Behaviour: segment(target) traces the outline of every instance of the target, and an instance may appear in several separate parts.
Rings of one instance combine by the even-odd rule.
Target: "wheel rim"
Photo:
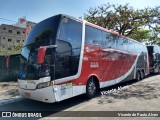
[[[88,88],[88,92],[91,94],[95,94],[94,93],[96,89],[96,87],[93,81],[93,79],[89,84]]]

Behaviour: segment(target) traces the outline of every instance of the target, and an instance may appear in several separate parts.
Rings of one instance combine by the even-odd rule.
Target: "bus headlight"
[[[36,88],[39,89],[47,87],[51,85],[50,82],[49,80],[49,82],[39,83]]]

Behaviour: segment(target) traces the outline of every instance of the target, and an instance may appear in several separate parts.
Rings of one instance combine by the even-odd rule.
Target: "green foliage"
[[[16,54],[20,54],[23,46],[23,42],[20,43],[16,46],[13,47],[12,50],[8,50],[4,48],[0,48],[0,55],[9,55]]]
[[[130,37],[139,41],[141,41],[144,39],[148,39],[152,36],[148,33],[152,31],[154,34],[154,39],[155,41],[157,37],[160,32],[160,7],[150,8],[139,9],[135,9],[131,6],[128,5],[130,4],[122,5],[112,5],[108,3],[94,8],[90,8],[84,16],[85,19],[90,22],[98,25],[103,27],[117,32],[120,34]],[[143,28],[148,28],[147,30]]]
[[[160,37],[156,36],[158,37],[151,37],[150,40],[152,44],[156,44],[160,46]]]
[[[129,37],[139,41],[147,40],[151,37],[150,32],[149,30],[137,30],[136,33],[133,33],[128,36]]]

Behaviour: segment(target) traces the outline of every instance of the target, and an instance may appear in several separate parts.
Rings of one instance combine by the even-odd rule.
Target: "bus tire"
[[[160,67],[159,65],[158,74],[160,74]]]
[[[92,77],[88,80],[86,87],[86,94],[87,98],[91,99],[92,98],[96,96],[97,90],[98,89],[96,83],[95,79]]]
[[[141,80],[141,75],[139,69],[136,74],[136,80],[139,81]]]
[[[144,79],[145,77],[145,73],[143,69],[141,71],[141,79]]]

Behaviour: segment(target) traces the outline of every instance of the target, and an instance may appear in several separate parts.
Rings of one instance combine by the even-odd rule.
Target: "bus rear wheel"
[[[139,81],[141,80],[141,76],[140,71],[137,71],[136,76],[136,80]]]
[[[159,66],[158,73],[159,75],[160,73],[160,68]]]
[[[141,79],[144,79],[145,78],[145,74],[144,70],[141,70]]]
[[[94,78],[92,76],[88,81],[86,87],[86,95],[88,98],[92,98],[96,96],[97,90],[96,82]]]

